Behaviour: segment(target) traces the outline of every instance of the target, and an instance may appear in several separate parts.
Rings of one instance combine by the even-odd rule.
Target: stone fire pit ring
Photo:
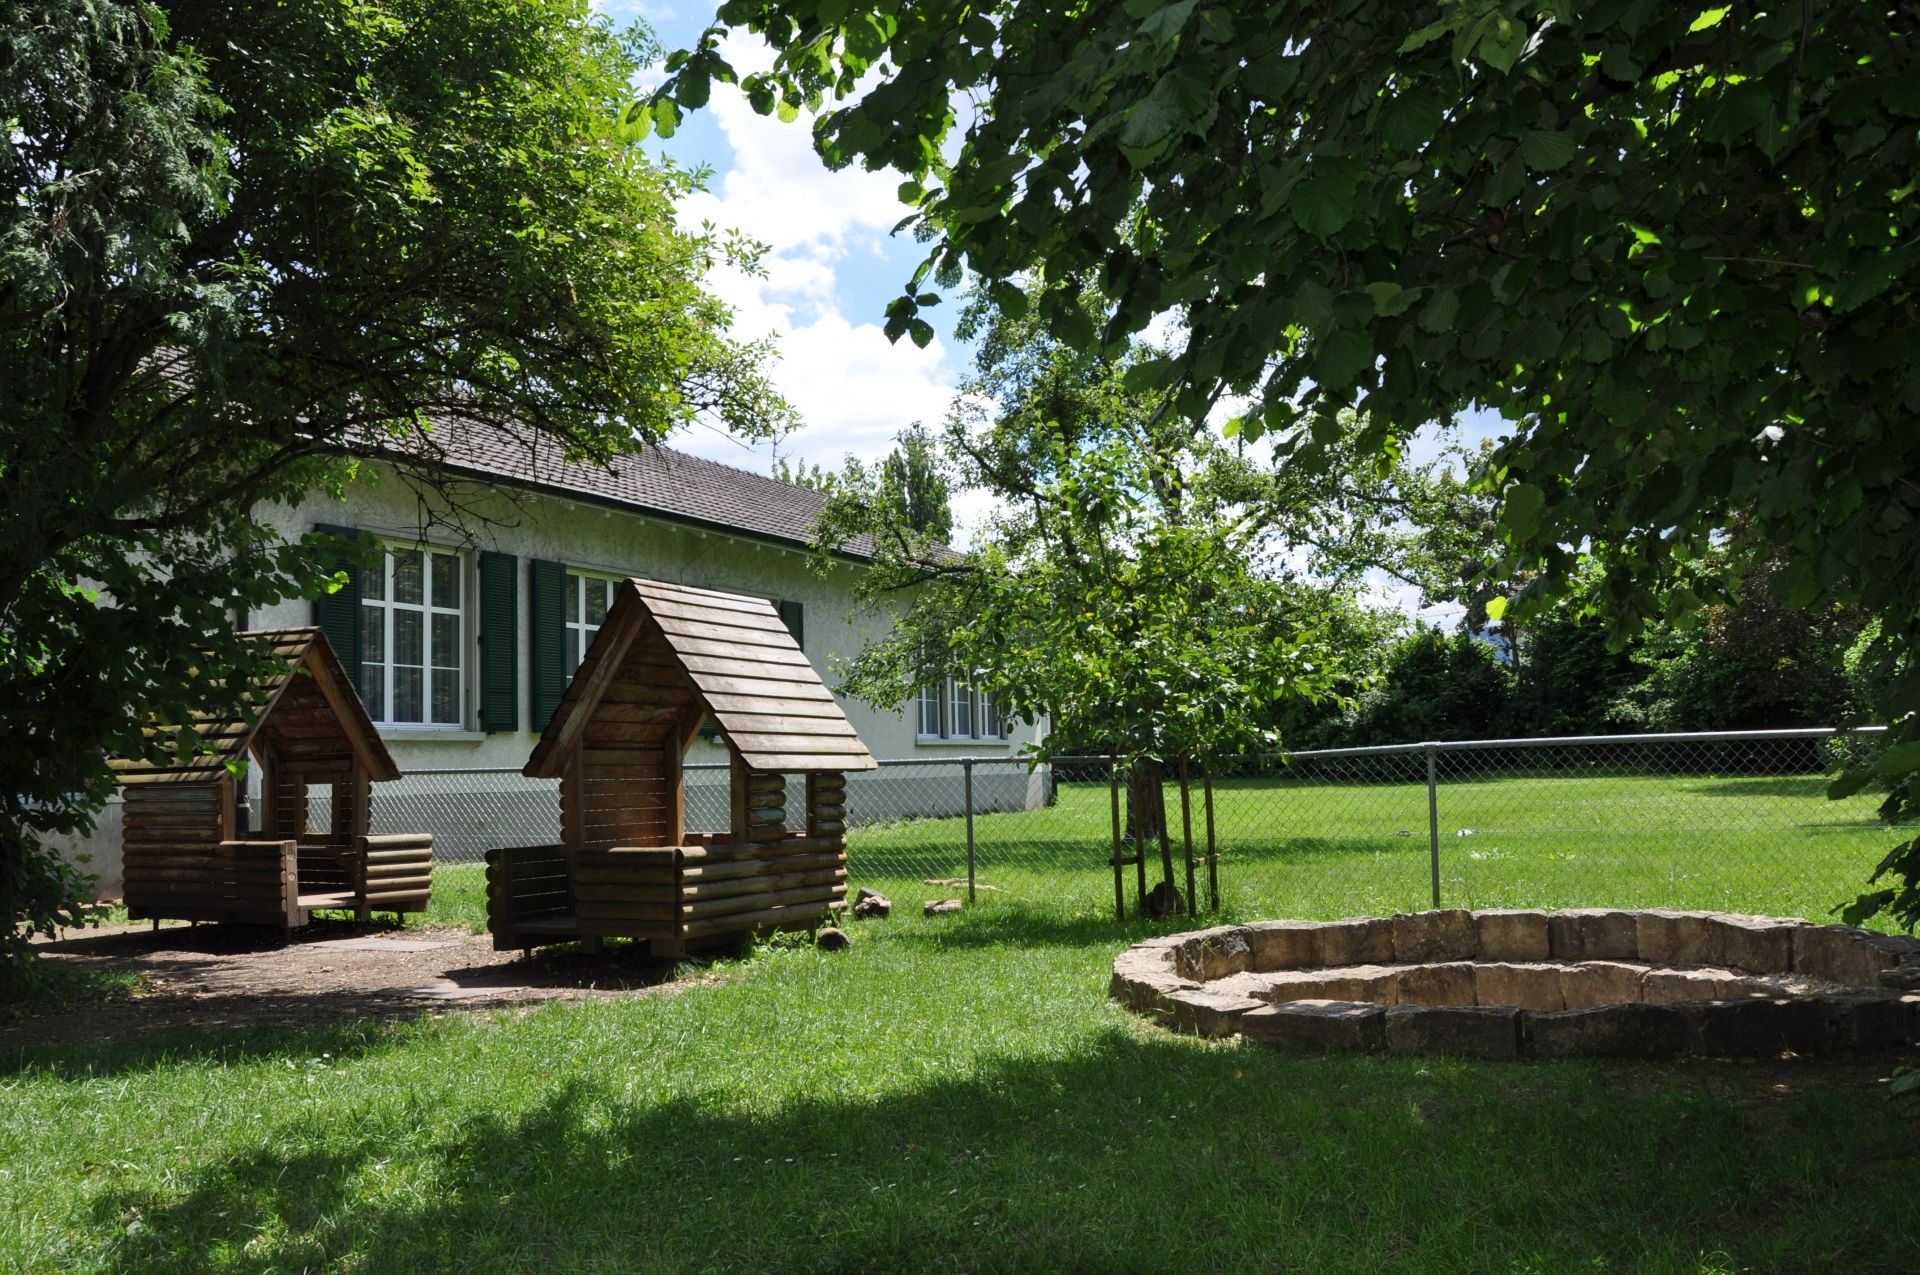
[[[1322,922],[1274,921],[1155,938],[1129,948],[1115,960],[1111,995],[1130,1008],[1179,1029],[1214,1037],[1239,1035],[1282,1049],[1460,1055],[1482,1058],[1737,1056],[1874,1052],[1920,1043],[1920,940],[1801,920],[1660,909],[1543,911],[1446,909]]]

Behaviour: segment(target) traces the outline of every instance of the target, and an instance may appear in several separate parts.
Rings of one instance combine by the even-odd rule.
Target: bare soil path
[[[528,957],[493,950],[487,938],[448,928],[397,928],[346,921],[318,920],[284,940],[278,933],[240,927],[170,923],[154,931],[147,923],[88,929],[41,945],[40,958],[55,971],[135,974],[139,983],[131,996],[54,1004],[21,1017],[0,1019],[0,1058],[30,1047],[81,1045],[185,1028],[320,1027],[356,1021],[406,1019],[458,1009],[499,1007],[638,994],[698,983],[698,977],[671,982],[675,965],[619,947],[591,957],[571,950]]]

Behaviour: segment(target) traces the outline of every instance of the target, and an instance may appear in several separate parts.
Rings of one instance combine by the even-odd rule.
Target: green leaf
[[[1310,280],[1301,284],[1294,295],[1289,317],[1294,322],[1310,330],[1322,327],[1332,319],[1335,298],[1329,288]]]
[[[1909,740],[1895,744],[1885,750],[1875,762],[1875,773],[1884,778],[1899,778],[1920,769],[1920,741]]]
[[[1398,47],[1397,52],[1404,54],[1415,51],[1448,33],[1451,28],[1451,22],[1445,18],[1417,30],[1406,37]]]
[[[1341,329],[1321,342],[1314,373],[1315,380],[1322,387],[1336,390],[1350,387],[1374,361],[1374,349],[1366,336],[1351,329]]]
[[[1123,377],[1123,385],[1129,391],[1139,393],[1151,392],[1164,388],[1172,379],[1174,368],[1172,360],[1161,358],[1152,358],[1139,361],[1128,367]]]
[[[1841,800],[1856,794],[1872,782],[1873,777],[1870,772],[1858,770],[1849,770],[1834,778],[1827,787],[1826,796],[1831,800]]]
[[[1503,73],[1510,72],[1526,45],[1529,35],[1526,25],[1502,16],[1480,41],[1477,52],[1481,60]]]
[[[1354,180],[1342,174],[1333,173],[1309,177],[1295,186],[1289,196],[1288,205],[1294,220],[1302,229],[1321,238],[1330,237],[1346,226],[1353,217]]]
[[[1140,23],[1141,32],[1156,43],[1164,46],[1175,42],[1184,29],[1195,6],[1197,0],[1179,0],[1175,3],[1161,5]]]
[[[1508,599],[1504,596],[1495,596],[1487,600],[1484,606],[1485,612],[1489,620],[1497,621],[1503,618],[1508,608]]]
[[[1575,145],[1571,135],[1559,130],[1530,130],[1522,141],[1520,149],[1521,156],[1531,168],[1542,171],[1551,171],[1564,167],[1572,158],[1575,152]]]
[[[1503,505],[1504,521],[1517,537],[1524,539],[1532,537],[1539,525],[1545,506],[1545,493],[1538,487],[1529,483],[1516,483],[1506,491]]]
[[[1433,292],[1417,319],[1418,326],[1427,333],[1440,334],[1452,331],[1461,305],[1458,292],[1452,289],[1438,289]]]
[[[1438,131],[1444,119],[1443,107],[1437,96],[1424,89],[1397,95],[1388,101],[1382,110],[1380,121],[1381,137],[1390,151],[1403,154],[1414,152]]]
[[[1751,134],[1765,118],[1773,99],[1765,84],[1750,80],[1726,88],[1702,129],[1702,135],[1705,140],[1731,145]]]
[[[1381,281],[1366,285],[1365,291],[1373,298],[1374,313],[1383,317],[1393,317],[1404,313],[1419,297],[1419,290],[1408,290],[1391,281]]]
[[[1727,7],[1716,8],[1704,10],[1688,29],[1689,34],[1696,33],[1710,28],[1720,23],[1731,10]]]
[[[1149,95],[1129,112],[1120,137],[1121,148],[1136,167],[1146,167],[1161,157],[1176,138],[1184,133],[1204,131],[1218,112],[1219,103],[1202,71],[1196,65],[1176,65],[1172,71],[1160,78]]]

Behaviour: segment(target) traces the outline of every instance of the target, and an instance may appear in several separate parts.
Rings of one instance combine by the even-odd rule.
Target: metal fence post
[[[970,906],[975,900],[976,887],[975,882],[976,854],[973,789],[974,760],[968,759],[963,762],[964,796],[966,827],[968,898]]]
[[[1434,743],[1423,744],[1426,760],[1426,778],[1428,794],[1430,845],[1432,906],[1437,909],[1441,906],[1439,821],[1437,801],[1437,750]]]

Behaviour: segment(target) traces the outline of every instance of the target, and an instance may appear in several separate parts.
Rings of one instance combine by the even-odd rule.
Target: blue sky
[[[713,170],[707,192],[687,202],[682,221],[738,229],[769,246],[766,277],[756,279],[725,271],[713,280],[715,290],[736,308],[736,334],[747,339],[773,334],[781,351],[775,379],[803,416],[805,427],[779,445],[780,455],[836,468],[847,454],[873,459],[891,449],[897,432],[916,420],[939,421],[966,366],[967,354],[951,337],[952,305],[936,313],[941,336],[926,349],[887,343],[882,331],[885,308],[921,260],[922,248],[890,229],[911,210],[897,200],[898,173],[831,172],[816,156],[805,116],[791,124],[754,114],[737,91],[717,84],[709,107],[690,116],[660,148],[684,164],[704,163]],[[692,44],[712,16],[707,0],[684,4],[636,0],[604,0],[602,6],[616,21],[645,20],[667,50]],[[772,464],[772,447],[748,448],[718,431],[695,429],[675,437],[675,447],[763,472]],[[755,41],[737,43],[736,66],[766,65],[771,57]]]

